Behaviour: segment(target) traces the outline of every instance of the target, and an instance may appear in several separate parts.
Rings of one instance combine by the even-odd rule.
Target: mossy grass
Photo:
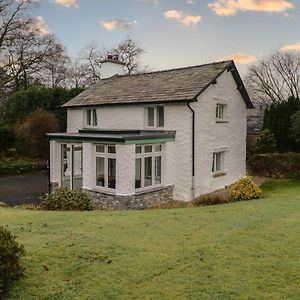
[[[135,211],[53,212],[6,208],[0,208],[0,225],[7,225],[9,229],[26,248],[26,256],[24,262],[26,269],[24,277],[13,285],[7,299],[200,299],[300,299],[299,280],[300,261],[299,256],[300,230],[300,182],[284,181],[276,181],[263,184],[264,196],[261,200],[235,202],[224,205],[191,208]]]

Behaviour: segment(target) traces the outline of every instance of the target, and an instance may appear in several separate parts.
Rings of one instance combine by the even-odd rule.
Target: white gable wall
[[[193,103],[196,113],[196,136],[195,145],[196,151],[195,190],[196,196],[214,191],[225,187],[233,183],[246,174],[246,132],[247,112],[246,105],[237,88],[237,84],[230,72],[225,71],[217,80],[217,84],[209,86],[207,90],[198,97],[198,103]],[[225,158],[225,167],[226,175],[217,177],[213,177],[212,170],[213,150],[223,149],[222,148],[226,149]],[[216,106],[218,103],[223,104],[227,104],[228,112],[228,123],[216,123]]]

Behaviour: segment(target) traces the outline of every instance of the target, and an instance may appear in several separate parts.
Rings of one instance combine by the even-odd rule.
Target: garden
[[[223,205],[205,206],[176,209],[156,209],[140,211],[55,211],[0,208],[0,224],[17,236],[16,241],[24,246],[26,254],[19,259],[25,271],[18,281],[12,281],[6,299],[209,299],[299,299],[300,262],[298,249],[300,240],[300,183],[289,180],[278,180],[268,182],[263,185],[263,199],[233,202]]]

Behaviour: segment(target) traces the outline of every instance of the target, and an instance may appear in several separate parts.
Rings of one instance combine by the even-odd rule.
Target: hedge
[[[269,177],[274,178],[283,178],[300,179],[300,153],[276,153],[272,154],[261,154],[253,155],[248,161],[248,167],[251,173],[256,175]]]

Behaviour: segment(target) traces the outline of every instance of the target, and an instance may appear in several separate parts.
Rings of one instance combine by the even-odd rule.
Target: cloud
[[[118,29],[126,29],[128,30],[134,27],[137,23],[137,21],[128,21],[120,19],[114,19],[116,20],[106,21],[99,21],[99,24],[105,28],[106,29],[112,31]]]
[[[50,33],[49,27],[48,26],[44,20],[41,16],[37,16],[34,21],[34,25],[35,29],[39,32],[40,35],[46,35]]]
[[[243,53],[234,53],[236,54],[232,54],[224,58],[226,60],[233,60],[238,63],[246,64],[251,63],[257,60],[256,56],[252,55],[248,55]]]
[[[300,51],[300,42],[298,43],[285,45],[284,47],[280,48],[280,51]]]
[[[207,4],[217,15],[230,16],[234,15],[240,11],[246,11],[267,12],[272,12],[279,13],[284,12],[288,9],[294,8],[294,5],[288,0],[216,0],[212,3]]]
[[[55,3],[61,6],[68,8],[78,9],[79,7],[79,5],[78,0],[54,0]]]
[[[173,10],[169,10],[165,12],[164,13],[164,17],[167,19],[173,19],[180,23],[181,24],[186,27],[193,26],[197,25],[201,20],[201,16],[198,16],[188,15],[181,11]]]

